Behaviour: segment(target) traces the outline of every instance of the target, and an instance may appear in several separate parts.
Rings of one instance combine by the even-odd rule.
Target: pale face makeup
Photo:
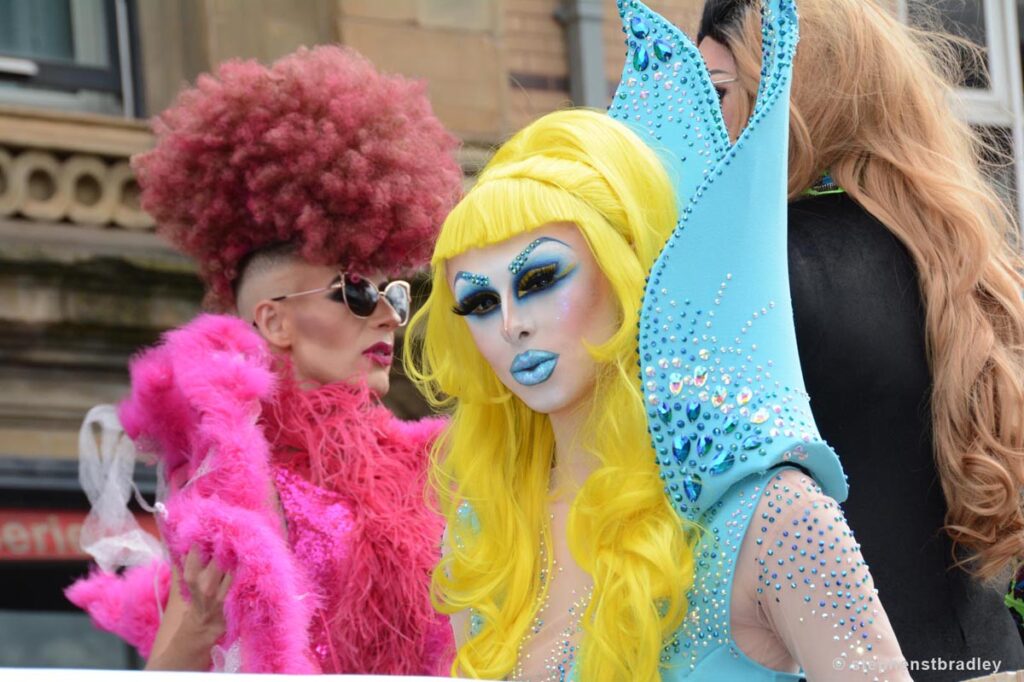
[[[369,317],[363,318],[355,316],[343,302],[340,288],[330,291],[292,298],[274,303],[279,309],[289,346],[281,350],[290,353],[298,379],[317,384],[365,382],[376,395],[383,396],[389,391],[395,332],[399,323],[399,316],[383,297]],[[280,268],[272,294],[280,295],[324,287],[339,281],[338,268],[314,265],[297,260]],[[386,280],[379,272],[367,277],[380,287]]]
[[[742,130],[744,122],[740,120],[740,98],[744,96],[736,80],[738,73],[736,62],[730,50],[726,46],[712,38],[706,36],[699,46],[699,50],[702,55],[719,98],[724,120],[731,140],[735,141]]]
[[[607,279],[601,271],[579,229],[573,223],[550,223],[496,245],[470,250],[446,262],[448,282],[456,303],[455,312],[465,318],[477,347],[504,385],[536,412],[553,415],[571,413],[591,395],[598,367],[584,346],[584,340],[595,346],[607,341],[619,326],[619,313]]]

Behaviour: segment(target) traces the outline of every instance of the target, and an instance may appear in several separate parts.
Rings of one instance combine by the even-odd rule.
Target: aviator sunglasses
[[[399,317],[399,326],[405,326],[409,319],[411,295],[409,282],[401,280],[395,280],[388,283],[383,289],[379,289],[373,282],[357,275],[339,272],[336,281],[332,281],[328,286],[275,297],[269,300],[276,302],[298,297],[331,291],[331,298],[346,305],[352,314],[360,318],[370,318],[383,296]]]

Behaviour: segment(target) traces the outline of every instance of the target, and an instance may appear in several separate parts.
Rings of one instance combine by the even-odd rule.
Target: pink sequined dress
[[[275,467],[275,484],[286,522],[289,545],[308,578],[309,584],[319,586],[316,591],[300,597],[312,600],[316,607],[315,615],[310,627],[310,642],[312,651],[322,670],[339,670],[341,666],[333,647],[330,627],[325,615],[330,609],[330,605],[338,603],[338,589],[337,576],[342,575],[350,553],[350,537],[346,530],[353,526],[353,515],[341,496],[319,488],[283,467]]]

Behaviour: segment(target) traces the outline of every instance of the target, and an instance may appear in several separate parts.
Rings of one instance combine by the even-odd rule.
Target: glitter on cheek
[[[585,292],[575,283],[569,283],[554,294],[551,300],[549,321],[554,324],[557,329],[569,337],[580,337],[586,326],[587,308],[589,303],[585,298]]]
[[[581,263],[570,280],[542,300],[538,298],[533,311],[538,327],[538,342],[542,347],[562,353],[562,371],[569,370],[567,362],[570,358],[575,358],[571,371],[575,374],[586,373],[593,362],[586,348],[586,343],[597,344],[605,342],[617,330],[618,318],[615,306],[609,302],[607,281],[594,263]]]

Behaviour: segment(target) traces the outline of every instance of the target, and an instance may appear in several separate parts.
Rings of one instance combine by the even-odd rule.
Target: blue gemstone
[[[710,450],[712,446],[713,442],[711,437],[707,436],[703,436],[698,439],[697,444],[697,454],[702,457],[707,454]]]
[[[658,39],[654,41],[653,47],[655,56],[662,62],[668,62],[673,56],[674,52],[671,43],[663,39]]]
[[[633,55],[633,66],[638,71],[645,71],[648,67],[650,62],[649,55],[643,46],[636,48]]]
[[[750,450],[757,449],[762,443],[761,439],[757,436],[750,436],[743,441],[742,445],[745,450]]]
[[[699,400],[691,400],[686,407],[686,412],[688,419],[692,422],[696,421],[699,417],[701,412],[701,405]]]
[[[680,463],[683,463],[689,455],[691,448],[691,444],[690,440],[681,436],[677,436],[673,441],[673,454]]]
[[[730,451],[724,451],[715,458],[710,467],[710,473],[713,475],[720,475],[730,470],[735,465],[735,456]]]
[[[730,415],[726,420],[722,427],[724,432],[727,434],[732,433],[738,427],[739,423],[739,419],[734,415]]]
[[[780,25],[784,25],[788,22],[794,24],[798,23],[798,16],[795,5],[789,5],[784,7],[784,18],[780,20]]]
[[[649,33],[649,28],[646,22],[640,16],[635,16],[631,19],[630,26],[630,30],[635,37],[641,39],[645,38]]]
[[[470,530],[475,534],[480,533],[480,525],[478,517],[470,503],[463,501],[457,509],[457,516],[461,522],[469,526]]]
[[[692,502],[696,502],[700,495],[702,490],[702,482],[700,476],[696,474],[686,474],[683,479],[683,487],[687,498]]]
[[[671,420],[671,409],[670,405],[666,402],[662,402],[658,407],[658,414],[661,419],[665,424],[669,424]]]

